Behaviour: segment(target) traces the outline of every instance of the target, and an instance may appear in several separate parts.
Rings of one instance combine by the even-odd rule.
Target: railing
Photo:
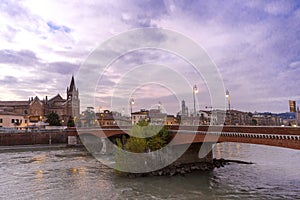
[[[232,137],[251,138],[269,139],[288,140],[300,140],[300,132],[299,135],[294,135],[284,134],[286,135],[278,134],[266,134],[248,133],[230,132],[211,132],[201,131],[183,130],[170,130],[170,132],[175,133],[187,134],[191,134],[210,135],[220,137],[220,136],[225,137]]]

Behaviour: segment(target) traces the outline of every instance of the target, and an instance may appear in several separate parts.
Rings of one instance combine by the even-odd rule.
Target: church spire
[[[70,85],[69,91],[72,91],[76,89],[75,84],[74,77],[72,74],[72,77]]]

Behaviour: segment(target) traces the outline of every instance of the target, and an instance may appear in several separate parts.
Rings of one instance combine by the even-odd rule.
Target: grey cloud
[[[124,21],[123,22],[135,28],[140,27],[157,27],[157,24],[154,23],[153,20],[162,18],[163,16],[167,15],[168,10],[167,9],[163,0],[152,1],[148,0],[144,1],[135,0],[130,2],[130,4],[129,5],[127,1],[126,4],[127,5],[123,5],[123,9],[120,10],[123,12],[128,13],[129,17],[125,17],[123,16],[120,18]]]
[[[4,38],[8,41],[11,42],[14,38],[18,31],[17,29],[12,27],[13,26],[7,25],[6,27],[6,31],[7,32],[3,33]]]
[[[4,76],[4,78],[0,79],[0,85],[8,85],[15,84],[19,81],[18,80],[16,77],[10,76]]]
[[[0,50],[0,63],[15,64],[23,66],[29,65],[33,65],[39,62],[39,59],[37,58],[35,53],[29,50],[22,50],[18,51],[10,50],[4,49],[6,50]]]
[[[25,11],[25,9],[17,3],[13,1],[7,0],[3,0],[2,2],[1,0],[0,8],[1,12],[6,13],[10,16],[13,17],[19,16],[23,14]]]
[[[72,74],[78,70],[79,69],[79,65],[77,64],[66,62],[54,62],[49,64],[49,68],[46,70],[50,70],[49,71],[61,74]]]
[[[290,62],[289,67],[293,69],[300,68],[300,61],[296,61],[291,63]]]
[[[113,81],[113,78],[117,78],[117,76],[111,76],[103,75],[99,78],[98,82],[98,86],[101,86],[99,87],[104,86],[104,87],[107,86],[112,86],[116,83]]]

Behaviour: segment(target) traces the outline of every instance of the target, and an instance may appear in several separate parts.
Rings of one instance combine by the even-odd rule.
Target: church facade
[[[38,96],[29,98],[29,100],[25,101],[0,101],[0,114],[2,117],[1,113],[13,115],[18,116],[24,116],[24,121],[20,124],[24,124],[26,126],[45,121],[47,115],[53,112],[58,114],[60,118],[62,125],[66,125],[70,117],[73,117],[74,119],[79,118],[80,111],[80,107],[79,92],[75,85],[74,77],[72,76],[71,82],[69,88],[68,86],[66,92],[67,98],[65,99],[59,94],[58,94],[52,98],[48,99],[48,95],[42,100],[37,97]]]

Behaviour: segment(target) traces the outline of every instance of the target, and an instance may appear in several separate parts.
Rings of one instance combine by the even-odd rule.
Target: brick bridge
[[[270,127],[248,126],[172,126],[168,126],[169,130],[173,133],[173,138],[170,143],[172,148],[172,152],[176,154],[176,149],[180,149],[187,145],[186,151],[177,158],[169,167],[173,167],[187,165],[204,164],[209,166],[213,165],[213,144],[223,142],[229,142],[246,143],[282,147],[300,150],[300,127]],[[131,127],[106,126],[98,129],[79,129],[78,132],[82,142],[90,152],[96,152],[94,153],[102,152],[104,148],[106,153],[113,152],[114,150],[113,144],[107,140],[113,141],[115,138],[119,138],[124,135],[128,135]]]
[[[274,146],[287,148],[296,149],[300,150],[300,127],[273,127],[251,126],[224,126],[223,128],[219,126],[197,126],[199,127],[191,126],[168,126],[169,130],[177,137],[173,137],[172,144],[177,145],[191,143],[202,143],[229,142],[246,143],[264,145]],[[99,137],[105,137],[109,138],[116,137],[120,135],[127,135],[131,127],[106,126],[99,129],[80,129],[79,132],[81,134],[92,134]]]

